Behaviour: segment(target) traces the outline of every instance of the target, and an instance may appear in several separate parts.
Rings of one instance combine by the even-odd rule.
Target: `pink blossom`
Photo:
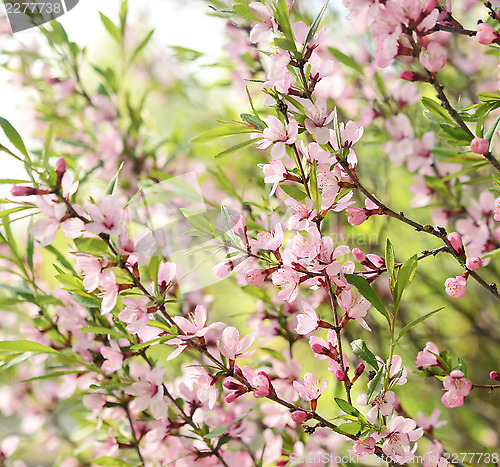
[[[480,23],[477,27],[476,39],[480,44],[485,45],[489,45],[493,43],[498,41],[500,37],[500,34],[490,25],[486,23]]]
[[[358,440],[354,443],[352,452],[357,456],[371,455],[375,453],[376,444],[376,440],[371,436],[363,440]]]
[[[438,42],[431,42],[426,46],[427,54],[421,52],[419,57],[419,61],[425,69],[432,73],[437,73],[445,65],[447,58]]]
[[[424,367],[422,368],[438,365],[438,361],[437,358],[440,354],[438,347],[432,342],[427,342],[423,350],[418,353],[417,357],[415,362],[418,367]]]
[[[88,292],[94,291],[99,285],[104,268],[107,266],[108,262],[107,258],[103,257],[102,259],[86,254],[78,253],[75,257],[77,266],[81,269],[84,277],[83,280],[83,285]]]
[[[101,312],[103,315],[111,312],[114,308],[116,304],[117,299],[119,292],[119,288],[116,279],[115,273],[111,270],[107,268],[102,274],[100,278],[99,288],[103,290],[103,293],[99,294],[102,298],[101,307]]]
[[[127,261],[134,263],[136,262],[143,267],[154,254],[158,247],[151,231],[148,228],[138,235],[134,236],[131,240],[128,229],[122,226],[121,232],[116,242],[118,251],[123,255],[133,257]]]
[[[286,126],[275,116],[270,115],[263,119],[267,126],[264,130],[262,134],[265,141],[258,146],[259,149],[264,149],[268,147],[273,143],[275,143],[271,151],[272,159],[280,159],[286,155],[285,146],[295,143],[298,133],[298,124],[293,117],[290,118],[288,123]]]
[[[483,138],[476,137],[471,141],[470,145],[471,151],[472,152],[476,154],[486,154],[489,150],[489,145],[490,145],[489,141]]]
[[[469,394],[472,388],[472,383],[465,377],[463,372],[459,370],[453,370],[449,375],[445,376],[443,383],[443,387],[447,392],[444,393],[441,400],[447,408],[455,408],[463,405],[465,396]]]
[[[282,227],[278,222],[275,227],[274,232],[269,232],[265,231],[257,233],[257,239],[253,241],[255,247],[263,250],[276,251],[279,249],[283,242],[284,237]]]
[[[86,210],[93,220],[94,221],[86,226],[87,230],[95,234],[100,234],[102,233],[114,236],[119,235],[121,228],[122,212],[122,208],[116,196],[111,195],[107,195],[100,206],[87,202],[86,206]]]
[[[494,220],[496,221],[500,221],[500,197],[499,197],[495,199],[494,216]]]
[[[189,320],[181,316],[175,316],[172,318],[177,326],[185,334],[177,336],[181,339],[189,339],[195,337],[202,338],[211,329],[216,329],[220,330],[225,326],[224,323],[219,322],[215,322],[206,327],[207,313],[206,308],[202,305],[197,305],[195,308],[194,313],[190,313]]]
[[[391,383],[394,378],[398,377],[398,378],[395,384],[400,386],[405,384],[407,381],[407,371],[406,367],[402,366],[402,357],[399,355],[393,355],[389,369],[389,379]]]
[[[365,330],[372,331],[368,325],[364,319],[370,306],[371,306],[370,302],[360,295],[357,295],[353,297],[351,291],[344,291],[337,300],[340,307],[345,313],[345,316],[350,319],[355,319]]]
[[[265,175],[264,182],[267,183],[274,183],[269,196],[272,196],[275,192],[280,182],[281,182],[287,179],[288,172],[281,160],[277,159],[273,159],[270,163],[263,166],[262,169]]]
[[[462,276],[457,276],[453,278],[448,278],[445,282],[445,289],[447,294],[452,297],[457,298],[462,298],[466,295],[467,283],[466,279]]]
[[[163,380],[165,371],[163,367],[157,366],[142,380],[134,383],[124,391],[128,394],[135,396],[135,397],[131,404],[131,408],[139,412],[146,410],[149,407],[154,418],[161,419],[168,416],[168,405],[164,397]]]
[[[304,100],[304,106],[306,114],[308,118],[305,121],[305,126],[308,132],[311,133],[319,144],[326,144],[330,138],[329,129],[325,126],[333,120],[334,112],[328,113],[326,100],[318,97],[314,105],[310,100]]]
[[[392,458],[395,462],[402,463],[408,462],[415,456],[414,451],[411,447],[410,443],[415,441],[423,436],[423,429],[421,428],[416,429],[416,422],[411,419],[405,418],[401,416],[393,416],[391,420],[388,422],[387,427],[380,435],[385,439],[382,448],[384,454]]]
[[[161,289],[165,289],[174,281],[176,273],[176,264],[169,262],[160,262],[158,270],[158,285]]]
[[[366,394],[362,394],[357,398],[357,402],[359,405],[366,406],[371,405],[372,408],[367,412],[366,417],[369,422],[375,424],[378,422],[378,418],[379,410],[381,415],[386,417],[390,416],[397,401],[396,394],[392,391],[388,391],[379,394],[370,404],[366,404]]]
[[[148,311],[149,298],[145,297],[136,298],[132,297],[124,297],[122,301],[125,306],[125,308],[119,313],[118,318],[122,321],[128,324],[126,328],[131,334],[138,334],[148,325],[150,318]]]
[[[290,230],[305,230],[308,228],[309,224],[313,220],[317,213],[316,209],[313,209],[314,204],[312,200],[308,198],[305,199],[305,205],[299,202],[292,198],[285,198],[285,204],[292,210],[293,214],[288,220],[286,227]]]
[[[335,332],[333,329],[329,329],[327,335],[327,343],[323,338],[316,336],[311,336],[309,340],[309,344],[311,349],[314,353],[315,358],[321,360],[331,358],[336,358],[338,354],[336,349],[337,345],[337,337]],[[297,327],[303,322],[299,322]],[[306,305],[305,301],[303,305]],[[309,319],[308,317],[304,319]]]
[[[303,335],[308,334],[313,331],[317,329],[320,323],[319,317],[312,306],[306,302],[302,302],[303,309],[303,313],[297,315],[297,322],[296,333]]]
[[[477,257],[468,257],[466,260],[466,267],[471,270],[479,270],[481,267],[482,262],[481,258]]]
[[[249,9],[251,13],[259,22],[254,22],[250,34],[250,39],[251,43],[256,43],[268,40],[275,31],[279,30],[274,18],[274,13],[269,4],[257,2],[253,2],[249,4]]]
[[[258,268],[253,268],[245,272],[244,277],[246,284],[252,285],[256,287],[260,287],[264,282],[267,277],[268,277],[269,273],[267,270],[263,270]]]
[[[11,456],[16,450],[19,443],[19,436],[7,436],[0,441],[0,462],[3,464],[6,458]]]
[[[304,384],[300,384],[298,381],[294,381],[293,385],[298,392],[301,398],[306,401],[316,401],[328,386],[328,381],[324,380],[320,388],[318,388],[319,383],[317,377],[312,373],[305,373],[303,380]]]
[[[123,355],[121,350],[118,344],[114,341],[110,339],[110,346],[103,346],[100,348],[100,352],[105,359],[104,363],[102,364],[101,368],[104,373],[108,375],[113,373],[122,368],[123,360]]]
[[[249,334],[240,340],[239,332],[235,327],[227,326],[223,332],[222,337],[218,342],[219,351],[230,360],[234,361],[237,358],[244,358],[251,355],[256,351],[247,351],[253,344],[255,337],[253,334]]]
[[[432,413],[429,417],[425,417],[422,412],[417,412],[417,425],[425,430],[431,432],[435,429],[439,428],[447,423],[447,421],[438,421],[441,411],[438,409],[434,409]]]
[[[294,271],[291,267],[287,266],[283,266],[272,274],[272,280],[273,284],[277,286],[281,289],[277,297],[284,301],[291,302],[295,301],[298,294],[299,287],[298,286],[300,277],[298,273]]]
[[[218,395],[217,389],[215,385],[215,379],[204,370],[198,367],[191,367],[188,373],[188,377],[192,380],[194,388],[196,391],[197,396],[201,402],[208,403],[209,409],[213,409]]]
[[[444,454],[442,445],[438,441],[434,441],[436,442],[430,444],[427,451],[423,457],[423,462],[422,467],[446,467],[450,465],[449,460],[442,455]]]
[[[272,387],[270,379],[266,372],[262,371],[257,372],[248,366],[244,366],[242,369],[243,374],[254,390],[253,394],[255,398],[260,398],[268,396],[271,392]]]
[[[448,236],[448,240],[452,246],[454,250],[462,256],[464,256],[465,252],[462,238],[459,233],[455,232],[451,232]]]

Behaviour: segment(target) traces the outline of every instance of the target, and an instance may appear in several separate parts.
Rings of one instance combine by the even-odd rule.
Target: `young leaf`
[[[236,134],[249,133],[255,132],[257,130],[245,126],[225,125],[210,130],[195,138],[190,142],[195,143],[204,143],[213,141],[231,136]]]
[[[107,16],[100,12],[99,12],[101,20],[105,28],[110,35],[113,39],[120,43],[122,38],[121,33],[119,29]]]
[[[338,398],[335,398],[334,400],[342,411],[359,419],[363,420],[365,419],[363,415],[355,408],[350,404],[342,399]]]
[[[303,53],[304,53],[307,47],[307,46],[313,37],[317,30],[328,5],[328,0],[327,0],[324,5],[320,12],[312,24],[310,28],[304,44]]]
[[[327,48],[332,55],[332,56],[345,65],[353,69],[360,74],[364,74],[363,67],[353,58],[345,54],[339,50],[331,47]]]
[[[375,356],[368,348],[365,343],[362,339],[358,339],[351,342],[350,344],[354,354],[364,361],[371,365],[374,369],[378,370],[379,366]]]
[[[287,185],[280,185],[280,187],[287,195],[296,200],[302,203],[305,199],[307,196],[307,194],[301,190],[299,188]]]
[[[219,153],[214,158],[218,158],[222,157],[235,153],[248,147],[249,147],[262,138],[255,138],[248,140],[231,147]]]
[[[370,285],[366,279],[360,276],[352,274],[344,274],[348,282],[356,287],[361,294],[384,316],[390,325],[391,321],[389,314],[384,305],[380,299]]]
[[[0,351],[12,352],[17,353],[31,352],[36,353],[49,353],[56,354],[60,352],[50,347],[40,344],[36,342],[25,340],[17,340],[15,341],[0,341]]]
[[[0,124],[5,134],[9,140],[23,155],[29,159],[29,155],[27,150],[21,137],[12,125],[4,118],[0,117]]]
[[[394,293],[394,306],[396,311],[399,307],[402,295],[407,288],[413,280],[417,266],[418,262],[417,255],[413,255],[403,264],[399,271]]]
[[[386,242],[385,259],[386,266],[389,274],[390,288],[392,293],[394,294],[394,288],[396,279],[394,265],[395,267],[394,250],[392,244],[388,238]]]
[[[396,340],[396,342],[407,332],[413,327],[438,312],[445,308],[441,307],[437,309],[419,317],[408,324],[402,328]]]
[[[366,403],[371,404],[384,388],[383,379],[385,372],[385,368],[382,366],[378,371],[374,378],[370,381],[366,395]]]
[[[275,14],[275,18],[279,25],[281,30],[286,38],[292,41],[293,47],[292,51],[295,52],[296,50],[293,33],[290,21],[289,11],[286,0],[278,0],[277,7]]]
[[[122,162],[119,167],[118,170],[109,183],[106,190],[106,194],[109,195],[114,194],[116,188],[118,183],[119,176],[124,164],[124,162]]]
[[[455,123],[448,114],[441,106],[440,104],[432,99],[425,97],[422,98],[422,103],[431,114],[438,118],[438,120],[444,121],[451,124],[455,126]]]

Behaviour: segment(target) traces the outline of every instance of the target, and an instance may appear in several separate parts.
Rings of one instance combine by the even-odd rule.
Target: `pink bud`
[[[414,82],[423,81],[427,81],[427,78],[417,73],[409,71],[404,71],[400,72],[400,78],[404,80]]]
[[[56,169],[55,169],[58,176],[61,177],[63,176],[67,169],[67,165],[65,159],[62,157],[61,157],[57,159],[56,164]]]
[[[500,374],[496,371],[491,371],[489,375],[491,379],[495,380],[496,381],[500,381]]]
[[[232,392],[228,394],[227,394],[225,398],[225,402],[227,403],[231,403],[235,401],[241,394],[237,392]]]
[[[335,371],[335,378],[339,381],[345,381],[347,378],[346,374],[341,370],[340,369]]]
[[[352,251],[352,253],[356,260],[362,262],[366,259],[366,255],[363,251],[358,248],[354,248]]]
[[[463,298],[466,292],[467,282],[465,278],[461,276],[457,276],[453,278],[448,278],[445,282],[445,289],[447,294],[452,297],[457,298]]]
[[[460,234],[456,232],[453,232],[448,235],[448,239],[455,251],[461,255],[465,255],[462,238],[461,238]]]
[[[476,37],[478,42],[483,45],[489,45],[497,41],[500,37],[499,33],[490,25],[486,23],[480,23],[477,28],[477,32]]]
[[[14,185],[11,189],[10,193],[14,196],[23,196],[36,195],[38,192],[38,190],[32,187],[24,186]]]
[[[472,152],[476,154],[484,154],[488,152],[489,150],[489,141],[483,138],[475,137],[471,142],[470,147]]]
[[[361,364],[358,364],[355,370],[355,377],[359,377],[363,372],[365,369],[365,365],[363,363],[359,363]]]
[[[300,410],[295,410],[291,415],[292,420],[296,423],[302,423],[310,419],[311,417],[307,412]]]
[[[479,270],[481,266],[482,262],[481,258],[477,257],[468,257],[466,260],[466,266],[468,269],[475,270]]]
[[[423,11],[424,15],[427,15],[431,13],[437,5],[439,0],[427,0],[424,6]]]

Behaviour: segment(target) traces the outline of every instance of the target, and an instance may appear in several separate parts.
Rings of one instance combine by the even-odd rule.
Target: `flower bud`
[[[352,251],[352,253],[356,260],[360,261],[358,262],[363,262],[366,258],[366,254],[361,250],[358,248],[354,248]]]
[[[461,276],[457,276],[453,278],[448,278],[445,282],[445,289],[447,294],[452,297],[457,298],[463,298],[466,292],[467,282],[465,278]]]
[[[355,377],[359,377],[364,371],[365,369],[365,365],[363,363],[359,363],[361,364],[358,364],[355,370]]]
[[[426,16],[430,14],[436,7],[438,5],[438,1],[440,0],[427,0],[424,6],[423,10],[423,14]]]
[[[291,415],[292,420],[296,423],[302,423],[310,419],[311,415],[306,412],[302,410],[295,410]]]
[[[340,369],[335,371],[335,378],[339,381],[345,381],[348,379],[346,374],[341,370]]]
[[[448,235],[448,239],[454,250],[462,256],[465,256],[465,252],[462,239],[459,233],[455,232],[453,232]]]
[[[489,150],[489,141],[483,138],[475,137],[471,142],[470,147],[472,152],[476,154],[484,154],[488,152]]]
[[[57,159],[56,163],[55,170],[59,178],[62,178],[67,169],[67,165],[65,159],[62,157],[61,157]]]
[[[500,374],[496,371],[491,371],[489,375],[491,379],[495,380],[496,381],[500,381]]]
[[[475,270],[479,270],[481,267],[482,262],[481,258],[477,257],[468,257],[466,260],[466,266],[468,269]]]
[[[480,23],[477,28],[476,38],[479,43],[483,45],[489,45],[497,41],[500,37],[499,33],[490,25],[486,23]]]
[[[422,81],[424,82],[428,81],[426,77],[417,73],[405,70],[405,71],[400,72],[400,78],[407,81],[414,82]]]
[[[14,196],[27,196],[34,195],[38,194],[38,190],[32,187],[16,185],[14,185],[11,189],[10,193]]]

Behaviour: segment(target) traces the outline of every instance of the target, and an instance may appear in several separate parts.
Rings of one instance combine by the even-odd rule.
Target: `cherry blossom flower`
[[[113,236],[119,235],[121,229],[122,219],[122,208],[116,196],[112,195],[107,195],[100,206],[87,202],[85,207],[93,222],[86,225],[86,229],[90,232],[97,234],[103,233]]]
[[[308,334],[315,330],[319,327],[320,323],[320,319],[318,315],[312,306],[306,302],[302,302],[303,309],[303,313],[297,315],[297,322],[296,333],[303,335]]]
[[[148,229],[144,230],[141,234],[137,235],[131,240],[129,232],[123,225],[122,229],[116,243],[118,251],[123,255],[128,256],[132,256],[132,259],[127,261],[136,262],[141,266],[145,265],[158,248],[152,232]]]
[[[319,360],[331,358],[336,359],[338,354],[336,349],[337,345],[337,336],[334,330],[330,329],[327,334],[327,343],[323,338],[316,336],[311,336],[309,340],[309,344],[311,348],[315,355],[314,356]],[[311,319],[306,315],[306,319]],[[296,331],[300,334],[304,334],[302,333]],[[307,334],[312,331],[304,333]],[[306,305],[305,301],[303,305]],[[298,327],[301,322],[299,322]]]
[[[279,223],[275,225],[274,232],[268,232],[264,231],[257,234],[257,239],[253,241],[255,247],[263,250],[276,251],[279,249],[283,242],[284,237],[282,228]]]
[[[161,291],[165,291],[168,287],[174,281],[176,273],[176,269],[177,267],[175,263],[167,262],[160,262],[158,270],[158,286]]]
[[[317,377],[312,373],[305,373],[303,380],[304,384],[300,384],[298,381],[294,381],[293,385],[298,392],[301,398],[306,401],[316,401],[328,386],[328,381],[324,380],[321,386],[318,388],[319,383]]]
[[[397,401],[396,394],[392,391],[388,391],[379,394],[370,404],[366,404],[366,394],[362,394],[357,398],[357,402],[359,405],[366,406],[371,405],[372,408],[367,412],[366,417],[369,422],[375,424],[378,422],[378,416],[379,410],[381,415],[386,417],[392,414],[395,405]]]
[[[441,411],[438,409],[434,409],[432,413],[429,417],[425,417],[422,412],[417,412],[417,425],[422,428],[426,431],[431,432],[435,429],[439,428],[447,423],[447,421],[438,421]]]
[[[253,394],[255,398],[260,398],[268,396],[272,391],[272,386],[271,381],[269,377],[266,372],[262,371],[257,372],[248,366],[244,366],[242,369],[243,374],[254,390]]]
[[[388,423],[386,429],[380,434],[384,441],[382,448],[384,454],[396,462],[401,463],[405,463],[411,461],[415,455],[410,443],[411,443],[419,439],[423,434],[423,428],[416,428],[416,423],[414,420],[394,415]]]
[[[371,436],[362,440],[358,440],[354,442],[353,448],[350,452],[355,454],[356,456],[360,456],[371,455],[375,453],[376,443],[375,439]]]
[[[466,260],[466,267],[471,270],[478,270],[481,268],[482,262],[481,258],[477,257],[468,257]]]
[[[144,379],[129,386],[125,391],[128,394],[135,396],[134,400],[131,403],[131,408],[139,412],[143,411],[149,408],[153,416],[157,419],[161,419],[168,416],[168,405],[164,396],[163,381],[165,371],[163,367],[158,366],[149,372]]]
[[[202,403],[207,403],[209,408],[209,409],[213,409],[218,395],[217,389],[215,385],[215,379],[205,371],[198,367],[191,367],[187,373],[188,378],[192,381],[195,390],[198,398]]]
[[[278,298],[285,301],[292,302],[297,298],[298,292],[299,287],[298,286],[300,277],[298,273],[294,271],[291,267],[287,266],[283,266],[276,271],[272,275],[272,280],[273,284],[278,286],[281,290],[278,294]]]
[[[286,154],[285,146],[295,143],[298,133],[298,124],[295,119],[291,118],[286,126],[275,116],[270,115],[263,119],[267,126],[264,130],[262,134],[265,141],[259,144],[258,149],[265,149],[273,143],[275,143],[271,151],[273,159],[282,159]]]
[[[426,48],[427,54],[421,52],[419,56],[419,60],[423,67],[427,70],[432,73],[437,73],[445,65],[447,58],[438,42],[434,41],[428,44]]]
[[[233,361],[237,358],[244,358],[251,355],[256,351],[247,351],[253,344],[255,337],[253,334],[249,334],[240,340],[239,332],[235,327],[227,326],[222,333],[222,337],[218,342],[219,351],[230,360]]]
[[[288,171],[281,160],[277,159],[273,159],[270,163],[263,166],[262,169],[265,175],[264,182],[267,183],[274,183],[269,196],[272,196],[275,192],[280,182],[281,182],[287,179]]]
[[[496,221],[500,221],[500,197],[499,197],[495,199],[494,216],[494,220]]]
[[[423,457],[423,467],[446,467],[450,465],[449,460],[443,456],[444,453],[442,445],[436,440],[435,442],[430,444],[427,451]]]
[[[305,121],[305,126],[308,132],[311,133],[319,144],[326,144],[328,141],[330,136],[329,129],[325,126],[333,120],[334,112],[327,113],[327,103],[325,99],[317,98],[315,105],[309,100],[304,100],[303,102],[306,114],[308,118]]]
[[[460,370],[453,370],[450,374],[445,377],[443,381],[443,387],[446,391],[441,400],[447,408],[455,408],[463,405],[465,396],[469,394],[472,388],[472,384],[468,379],[464,377],[464,373]]]
[[[112,270],[106,269],[101,275],[99,283],[99,288],[103,290],[103,293],[99,294],[102,298],[101,307],[101,312],[103,315],[111,312],[114,308],[116,304],[119,291],[119,287],[117,283],[115,274]]]
[[[125,307],[119,314],[118,317],[122,322],[128,323],[126,329],[133,334],[138,334],[148,325],[150,318],[148,311],[149,298],[145,297],[133,298],[135,297],[124,297],[122,301]]]
[[[372,331],[368,325],[364,319],[370,306],[371,306],[370,302],[360,295],[352,296],[352,291],[344,291],[337,299],[339,305],[341,309],[345,312],[345,316],[349,319],[355,319],[365,330]]]
[[[7,436],[0,441],[0,462],[3,464],[6,458],[10,457],[16,450],[19,443],[19,436]]]
[[[452,297],[457,298],[462,298],[465,296],[467,289],[467,280],[462,276],[457,276],[453,278],[448,278],[445,282],[445,289],[447,294]]]
[[[313,209],[314,203],[311,199],[307,198],[304,201],[305,205],[299,202],[292,198],[286,198],[284,202],[293,212],[293,214],[288,220],[286,226],[289,230],[306,230],[310,224],[317,214],[316,209]]]
[[[110,346],[103,346],[100,348],[100,352],[105,359],[104,363],[102,364],[101,368],[104,373],[108,375],[113,373],[122,368],[123,362],[123,355],[121,350],[118,344],[114,341],[110,339]]]
[[[108,265],[108,261],[106,257],[99,258],[87,254],[79,253],[75,255],[75,260],[78,267],[82,270],[83,277],[83,285],[88,292],[91,292],[98,288],[104,268]]]
[[[268,40],[275,31],[279,30],[274,18],[274,12],[269,4],[257,2],[253,2],[249,4],[249,9],[252,14],[259,22],[254,22],[250,34],[250,42],[255,43]]]
[[[493,43],[498,42],[500,38],[500,34],[490,25],[486,23],[480,23],[477,27],[476,39],[480,44],[485,45],[489,45]]]
[[[427,342],[423,350],[418,353],[417,357],[415,362],[418,367],[422,367],[424,368],[432,366],[438,365],[438,361],[437,358],[440,354],[438,347],[432,342]]]

